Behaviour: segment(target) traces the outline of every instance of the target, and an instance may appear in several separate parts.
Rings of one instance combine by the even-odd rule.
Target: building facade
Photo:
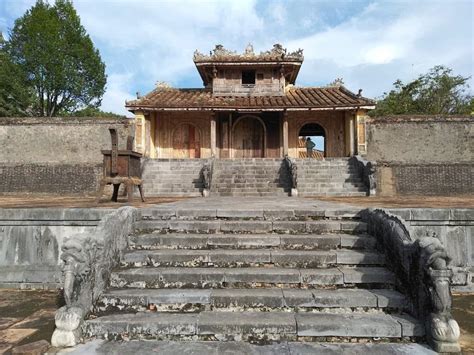
[[[295,82],[304,59],[302,51],[289,52],[277,43],[271,50],[257,54],[249,44],[242,55],[229,51],[218,44],[208,56],[195,51],[194,62],[205,87],[198,89],[178,89],[160,85],[143,97],[126,102],[127,109],[135,114],[135,148],[149,158],[184,159],[217,157],[221,159],[236,158],[281,158],[285,156],[301,158],[301,137],[324,137],[324,152],[313,156],[344,157],[366,153],[365,130],[365,119],[367,111],[374,108],[374,101],[353,93],[337,82],[326,87],[296,87]]]

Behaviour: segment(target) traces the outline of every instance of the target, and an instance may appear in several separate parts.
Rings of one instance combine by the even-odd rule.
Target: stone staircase
[[[213,174],[211,186],[211,194],[214,196],[288,196],[291,189],[290,182],[287,169],[282,159],[260,158],[256,159],[217,159],[214,163]]]
[[[202,178],[200,175],[202,168],[208,159],[147,159],[144,164],[142,176],[144,181],[145,196],[159,196],[182,197],[194,197],[201,196],[203,185]]]
[[[136,224],[136,233],[130,237],[129,250],[123,256],[120,267],[112,273],[110,287],[95,306],[95,314],[84,324],[85,336],[106,338],[110,340],[146,339],[182,341],[203,341],[214,343],[221,341],[238,341],[262,344],[288,341],[295,342],[405,342],[424,337],[424,327],[404,312],[410,307],[404,295],[397,291],[397,281],[394,274],[385,268],[385,257],[377,251],[375,238],[365,234],[367,226],[352,215],[316,210],[277,210],[273,211],[182,209],[153,208],[141,210],[141,219]]]
[[[366,187],[359,177],[357,167],[352,164],[348,158],[326,158],[325,160],[305,159],[295,159],[298,169],[298,194],[301,196],[316,196],[320,195],[343,196],[366,196],[367,191]]]

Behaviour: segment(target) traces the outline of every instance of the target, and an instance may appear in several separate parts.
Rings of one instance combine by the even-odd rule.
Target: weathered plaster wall
[[[97,190],[97,183],[101,173],[102,158],[101,149],[110,149],[111,143],[108,127],[117,127],[119,134],[119,149],[124,149],[126,145],[126,138],[132,129],[127,120],[119,120],[87,118],[0,118],[0,193],[21,192],[70,193],[89,193]]]
[[[417,116],[411,117],[403,116],[401,117],[393,117],[372,119],[367,122],[367,132],[368,138],[367,159],[382,162],[410,164],[443,163],[472,163],[474,156],[474,119],[469,117],[452,118],[432,117],[423,117]]]
[[[288,112],[289,136],[289,156],[291,157],[298,158],[298,137],[300,129],[306,124],[311,123],[316,123],[323,127],[326,133],[326,157],[345,157],[345,117],[343,111],[297,111],[295,112]]]
[[[60,266],[61,249],[64,239],[78,233],[92,231],[104,215],[112,211],[105,209],[58,209],[0,209],[0,286],[7,287],[19,287],[46,288],[57,287],[62,278]]]
[[[442,117],[420,116],[396,116],[371,119],[367,121],[367,159],[377,162],[378,193],[382,195],[406,195],[410,194],[425,195],[449,195],[472,194],[474,190],[473,180],[474,164],[474,121],[472,117]]]

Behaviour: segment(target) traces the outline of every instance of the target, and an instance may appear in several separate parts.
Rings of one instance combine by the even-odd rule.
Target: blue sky
[[[156,82],[165,81],[177,87],[201,87],[202,83],[192,61],[194,49],[206,53],[219,43],[230,49],[242,52],[250,41],[257,52],[269,49],[275,43],[281,43],[290,51],[303,47],[305,59],[297,81],[298,86],[322,86],[341,76],[348,88],[356,92],[361,87],[365,96],[375,98],[389,90],[396,79],[410,80],[437,64],[447,65],[463,76],[471,76],[473,72],[473,50],[474,2],[470,0],[378,1],[359,0],[355,1],[345,0],[318,1],[294,0],[283,1],[275,0],[195,0],[177,1],[135,0],[74,0],[74,4],[85,28],[98,48],[107,66],[108,83],[102,106],[104,110],[125,114],[124,100],[134,98],[137,91],[143,94],[153,89]],[[7,33],[15,20],[34,4],[35,0],[0,0],[0,31]]]

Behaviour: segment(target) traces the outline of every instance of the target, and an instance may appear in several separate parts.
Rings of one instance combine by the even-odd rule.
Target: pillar
[[[143,111],[136,111],[134,112],[135,116],[135,150],[141,153],[144,153],[145,147],[145,116]]]
[[[286,156],[288,155],[288,147],[289,149],[288,142],[288,116],[287,111],[284,111],[283,116],[283,130],[282,128],[283,134],[283,155]]]
[[[350,117],[350,126],[349,145],[350,149],[349,151],[349,155],[351,156],[355,155],[355,132],[356,128],[355,123],[355,115],[351,114]]]
[[[213,111],[211,115],[210,128],[211,152],[211,156],[213,157],[217,157],[217,147],[216,143],[217,135],[216,128],[217,130],[216,119],[216,113],[214,112]]]

